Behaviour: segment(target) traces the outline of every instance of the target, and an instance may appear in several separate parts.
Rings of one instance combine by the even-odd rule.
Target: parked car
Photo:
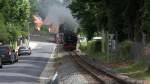
[[[21,55],[31,55],[31,48],[27,46],[21,46],[20,48],[19,46],[18,53],[19,57]]]
[[[2,63],[6,62],[15,63],[13,62],[18,61],[18,56],[14,49],[13,49],[8,45],[1,45],[0,48],[0,55],[2,58]]]

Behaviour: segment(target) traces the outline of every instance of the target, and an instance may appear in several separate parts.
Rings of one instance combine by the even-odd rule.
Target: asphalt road
[[[30,45],[32,50],[32,54],[29,56],[20,56],[19,61],[18,63],[6,65],[3,66],[3,69],[0,69],[0,84],[40,84],[42,83],[38,83],[42,80],[49,79],[49,75],[46,74],[51,73],[50,70],[45,70],[45,69],[47,65],[50,67],[46,69],[52,68],[49,66],[52,66],[53,62],[53,60],[51,60],[51,57],[54,55],[52,54],[56,46],[56,45],[52,43],[40,42],[33,41],[29,43],[31,44]],[[44,72],[45,71],[46,71],[48,72]],[[43,74],[45,73],[45,75]]]

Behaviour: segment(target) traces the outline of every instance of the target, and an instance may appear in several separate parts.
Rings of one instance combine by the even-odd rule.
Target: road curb
[[[79,52],[75,52],[76,54],[77,55],[81,57],[81,59],[82,59],[88,63],[89,64],[93,66],[103,72],[109,76],[113,77],[113,78],[118,80],[124,83],[125,84],[143,84],[143,81],[134,79],[124,75],[119,74],[121,73],[116,72],[109,68],[103,65],[99,62],[95,62],[95,60],[89,58],[85,55],[81,55],[81,53]]]

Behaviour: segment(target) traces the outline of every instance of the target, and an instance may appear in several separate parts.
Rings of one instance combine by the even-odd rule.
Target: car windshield
[[[6,51],[10,49],[7,47],[0,47],[0,54],[8,52]]]
[[[28,49],[28,47],[21,47],[18,49]]]
[[[0,48],[0,53],[5,51],[7,49],[3,47]]]

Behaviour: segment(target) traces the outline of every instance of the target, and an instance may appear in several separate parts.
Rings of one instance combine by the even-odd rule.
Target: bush
[[[83,45],[79,46],[79,49],[81,49],[81,51],[86,51],[87,47],[88,46],[81,46]]]
[[[97,52],[101,52],[101,41],[99,40],[97,41],[95,41],[94,44],[94,51]]]
[[[87,47],[87,51],[92,53],[101,52],[101,41],[89,41]]]
[[[92,52],[92,53],[97,52],[101,52],[101,41],[89,41],[88,44],[84,43],[85,42],[81,43],[81,44],[79,48],[83,51]]]
[[[86,51],[87,47],[87,43],[83,42],[82,41],[80,45],[78,43],[77,47],[79,45],[79,49],[81,49],[81,51]]]
[[[124,59],[128,58],[132,58],[130,56],[131,50],[133,46],[133,42],[128,40],[124,41],[119,44],[120,55],[123,56]]]
[[[120,42],[120,46],[121,52],[125,54],[125,53],[129,53],[130,52],[133,45],[133,42],[128,40],[125,41],[121,43]]]

